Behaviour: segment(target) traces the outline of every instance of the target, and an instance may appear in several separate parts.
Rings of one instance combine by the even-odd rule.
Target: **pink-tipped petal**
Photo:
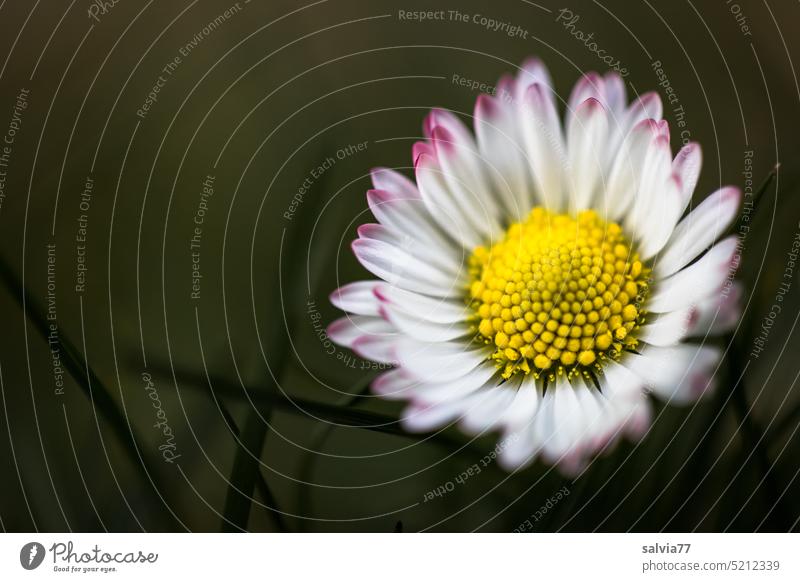
[[[534,56],[524,61],[517,76],[518,92],[516,95],[517,99],[521,99],[527,89],[535,83],[543,87],[552,91],[553,83],[548,70],[542,61]]]
[[[450,341],[465,337],[469,333],[469,329],[464,322],[448,323],[437,323],[423,318],[417,317],[403,310],[389,304],[382,304],[379,309],[381,315],[401,332],[415,339],[425,342],[441,342]]]
[[[374,289],[379,281],[362,281],[349,283],[339,288],[330,295],[330,300],[332,304],[343,311],[360,315],[378,316],[378,309],[379,303],[374,294]]]
[[[404,400],[410,398],[412,389],[420,384],[420,381],[414,378],[401,368],[395,368],[383,373],[372,381],[371,388],[374,394],[383,398],[391,400]]]
[[[445,236],[433,220],[419,194],[411,198],[385,190],[369,190],[367,194],[367,200],[372,213],[380,223],[399,233],[403,233],[418,240],[423,244],[435,249],[439,252],[446,254],[455,260],[463,255],[457,252],[455,246],[451,240]]]
[[[329,325],[326,331],[328,337],[336,343],[343,346],[352,348],[355,342],[363,336],[372,336],[397,337],[397,331],[393,326],[380,317],[376,317],[355,315],[351,315],[337,319]]]
[[[456,200],[455,193],[451,191],[447,175],[443,169],[433,157],[426,155],[422,155],[417,159],[416,170],[417,181],[422,198],[429,213],[440,227],[463,248],[471,249],[481,244],[483,237],[473,224],[479,217],[470,216],[464,204]]]
[[[699,316],[697,307],[690,306],[676,311],[653,316],[647,324],[643,325],[638,336],[639,340],[655,346],[670,346],[678,343],[692,333]]]
[[[382,241],[369,239],[356,239],[352,244],[353,251],[360,263],[368,270],[378,277],[391,284],[410,291],[441,297],[459,296],[462,292],[463,281],[453,279],[453,277],[416,258],[408,252],[394,245]]]
[[[604,77],[605,87],[606,105],[612,115],[613,118],[620,118],[624,112],[627,102],[626,90],[623,78],[617,72],[609,72]]]
[[[452,301],[439,298],[435,298],[411,292],[376,281],[372,289],[374,295],[380,302],[414,315],[418,318],[441,324],[452,324],[465,322],[472,313],[471,308],[460,301]]]
[[[533,204],[533,194],[529,186],[530,180],[530,165],[526,158],[525,141],[517,119],[516,108],[484,94],[477,98],[475,110],[475,131],[480,155],[485,162],[487,179],[494,189],[496,197],[504,215],[512,220],[520,220],[526,215]]]
[[[697,303],[719,290],[733,273],[737,265],[737,252],[738,238],[731,236],[716,244],[697,261],[691,265],[671,276],[656,283],[654,293],[648,301],[647,308],[651,312],[664,313],[684,308]]]
[[[527,158],[531,166],[533,182],[539,204],[552,211],[560,211],[566,209],[567,199],[564,186],[567,155],[561,125],[553,98],[550,92],[539,84],[532,84],[524,96],[521,124],[527,152]]]
[[[632,125],[637,123],[643,119],[651,119],[660,120],[663,115],[663,105],[659,95],[655,92],[648,92],[634,99],[630,105],[628,110],[628,114]]]
[[[422,407],[415,405],[410,406],[404,411],[402,421],[404,428],[410,432],[427,432],[440,428],[449,424],[456,420],[461,414],[462,410],[461,403],[457,401],[443,404]]]
[[[710,384],[709,380],[716,370],[721,358],[721,350],[715,346],[683,343],[676,346],[666,347],[647,346],[640,354],[631,354],[624,360],[624,365],[640,376],[653,393],[670,404],[682,405],[694,402]]]
[[[439,383],[452,381],[464,376],[477,367],[483,365],[486,360],[486,352],[482,349],[470,349],[458,342],[443,342],[429,343],[417,341],[409,338],[397,342],[397,354],[399,362],[412,375],[430,383]]]
[[[604,164],[605,156],[604,145],[608,130],[608,116],[605,108],[597,99],[590,97],[578,105],[568,129],[567,143],[569,168],[568,181],[571,187],[570,207],[574,213],[592,206],[593,198],[596,190],[603,187],[609,177],[606,173]]]
[[[729,285],[725,285],[718,293],[700,302],[697,307],[699,317],[691,331],[691,335],[702,338],[708,335],[719,335],[732,330],[738,325],[741,319],[741,298],[743,293],[741,284],[734,281]]]
[[[588,72],[579,79],[572,91],[568,100],[567,120],[576,112],[578,107],[586,100],[592,98],[601,103],[605,103],[606,99],[605,92],[605,81],[600,75],[595,72]]]
[[[671,275],[689,263],[713,244],[715,240],[725,232],[736,216],[741,202],[741,191],[734,187],[725,187],[715,192],[704,200],[677,225],[667,245],[667,249],[659,258],[656,265],[657,274],[663,277]]]
[[[391,193],[394,197],[409,199],[419,199],[419,193],[415,184],[405,176],[394,170],[381,167],[371,169],[370,175],[375,189],[385,191]]]
[[[680,180],[683,196],[687,205],[691,198],[697,183],[702,165],[702,152],[699,144],[692,142],[681,148],[675,157],[672,164],[672,171]]]
[[[397,358],[395,354],[395,346],[399,336],[387,334],[371,334],[358,337],[352,344],[351,349],[361,358],[384,364],[393,366],[397,365]]]

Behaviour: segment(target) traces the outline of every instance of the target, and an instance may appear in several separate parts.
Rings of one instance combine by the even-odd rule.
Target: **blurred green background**
[[[800,409],[796,327],[800,295],[793,281],[759,358],[747,356],[778,292],[800,217],[797,56],[800,5],[775,1],[572,1],[568,5],[520,0],[493,2],[215,1],[101,3],[8,0],[0,8],[0,134],[16,123],[0,204],[1,310],[0,525],[5,531],[236,531],[513,531],[529,520],[534,531],[797,530],[800,513]],[[564,100],[581,73],[606,66],[556,19],[563,7],[580,17],[575,25],[626,66],[629,94],[660,89],[653,63],[659,61],[679,102],[664,106],[676,151],[685,132],[703,145],[704,163],[696,200],[723,184],[744,185],[748,151],[756,187],[782,162],[743,246],[746,316],[729,352],[718,393],[693,408],[656,408],[656,423],[639,446],[624,444],[573,481],[540,464],[510,476],[492,463],[460,484],[455,479],[493,450],[493,437],[470,441],[454,430],[428,437],[404,435],[395,422],[401,405],[370,397],[366,384],[378,372],[345,350],[331,346],[319,332],[338,315],[327,299],[334,287],[367,276],[348,249],[358,224],[372,221],[365,200],[370,167],[391,166],[410,174],[410,149],[428,109],[438,105],[470,116],[477,93],[452,81],[455,75],[491,84],[532,54],[544,59]],[[442,9],[482,15],[520,27],[527,33],[511,37],[470,22],[402,20],[399,11]],[[57,387],[52,348],[59,349],[64,389]],[[564,486],[570,494],[536,514]],[[48,344],[49,324],[56,323],[59,343]],[[453,490],[425,502],[426,493],[441,487]],[[366,143],[340,157],[338,150]],[[730,388],[741,369],[744,382]]]

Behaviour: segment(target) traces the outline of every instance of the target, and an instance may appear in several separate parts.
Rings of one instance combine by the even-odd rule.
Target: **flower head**
[[[425,139],[412,146],[416,184],[393,169],[374,169],[367,199],[378,223],[361,226],[352,249],[362,265],[379,279],[348,284],[334,292],[330,300],[349,314],[329,326],[329,337],[366,358],[396,366],[376,379],[372,387],[381,397],[410,400],[402,420],[409,431],[428,431],[456,422],[469,434],[498,430],[506,436],[498,458],[507,469],[525,465],[539,455],[568,473],[581,469],[591,457],[624,435],[638,439],[650,425],[649,391],[675,405],[692,402],[709,390],[722,352],[706,340],[730,328],[738,319],[738,286],[729,282],[737,257],[734,236],[718,241],[735,217],[742,197],[738,188],[721,188],[687,213],[702,163],[699,145],[689,142],[673,157],[659,96],[651,92],[628,102],[621,76],[586,74],[572,90],[563,127],[549,76],[541,62],[532,59],[522,66],[517,76],[500,79],[497,96],[480,95],[475,106],[474,135],[454,113],[434,109],[424,122]]]

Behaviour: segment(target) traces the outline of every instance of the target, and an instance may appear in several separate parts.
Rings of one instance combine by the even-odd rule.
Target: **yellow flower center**
[[[635,331],[643,321],[642,304],[647,294],[649,270],[634,252],[618,224],[604,221],[592,210],[583,211],[575,217],[553,213],[536,206],[524,222],[514,223],[508,229],[503,239],[489,248],[478,246],[470,257],[470,282],[468,300],[475,313],[474,320],[477,325],[477,339],[493,347],[491,356],[506,379],[517,373],[533,373],[538,379],[543,373],[552,379],[560,373],[589,375],[593,369],[600,370],[605,359],[618,359],[623,349],[636,347]]]

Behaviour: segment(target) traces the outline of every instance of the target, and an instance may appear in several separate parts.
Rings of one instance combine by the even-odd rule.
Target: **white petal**
[[[512,404],[516,395],[516,390],[504,384],[473,393],[469,398],[468,404],[460,421],[460,426],[465,433],[479,435],[496,427]]]
[[[399,335],[377,334],[363,335],[357,338],[352,344],[351,349],[362,358],[394,366],[398,365],[396,354],[396,345],[404,336]]]
[[[495,368],[491,365],[483,365],[475,368],[463,376],[452,381],[434,384],[424,382],[418,379],[405,369],[397,368],[389,371],[377,377],[372,384],[372,390],[378,395],[386,399],[397,400],[405,399],[414,401],[420,405],[427,405],[438,404],[453,400],[461,399],[482,388],[490,388],[497,385],[496,381],[491,379],[497,374]]]
[[[507,220],[514,221],[522,220],[528,213],[533,203],[533,197],[529,184],[529,170],[523,136],[518,126],[518,119],[515,108],[485,94],[480,94],[476,102],[475,113],[475,128],[479,150],[487,165],[487,174],[493,185],[496,196],[502,205]]]
[[[589,445],[590,450],[594,453],[609,453],[613,448],[616,443],[624,434],[624,429],[629,412],[635,405],[635,399],[620,399],[613,401],[603,397],[602,403],[605,405],[603,409],[604,415],[602,422],[602,426],[593,437]]]
[[[480,390],[485,390],[495,387],[498,383],[495,377],[498,371],[489,362],[479,365],[464,375],[454,380],[438,383],[419,383],[409,388],[410,397],[421,403],[428,404],[436,404],[455,399],[460,399]]]
[[[605,86],[605,104],[609,111],[613,119],[619,119],[624,112],[627,104],[626,90],[623,78],[618,73],[610,72],[604,76]]]
[[[647,386],[655,394],[669,403],[678,405],[692,402],[711,389],[713,375],[721,357],[721,350],[715,346],[692,344],[686,343],[668,347],[647,346],[640,354],[630,354],[624,361],[624,365],[642,378]]]
[[[440,163],[445,171],[454,173],[461,181],[480,190],[485,190],[485,178],[483,170],[483,162],[478,155],[478,149],[472,134],[459,118],[450,112],[435,109],[429,115],[425,123],[426,133],[430,139]],[[445,164],[444,156],[449,158]]]
[[[393,400],[410,399],[417,388],[422,382],[410,374],[402,368],[395,368],[381,374],[373,380],[371,387],[372,391],[377,395],[383,398]]]
[[[408,291],[380,282],[375,282],[373,289],[374,295],[379,301],[396,307],[421,319],[428,320],[432,322],[445,324],[463,322],[472,314],[472,309],[462,301],[454,301],[431,297]]]
[[[676,227],[668,243],[667,248],[658,259],[656,266],[656,271],[659,276],[664,277],[673,274],[693,260],[702,252],[706,250],[725,231],[736,216],[741,200],[741,191],[734,187],[726,187],[717,191],[708,197],[694,210],[685,217]]]
[[[641,395],[643,383],[641,379],[635,374],[624,366],[614,361],[608,361],[603,370],[603,374],[599,378],[603,393],[609,400],[614,401],[621,399],[633,399],[637,398]]]
[[[616,221],[626,214],[638,189],[646,159],[653,143],[659,134],[657,121],[648,119],[638,123],[627,134],[622,141],[619,150],[615,150],[616,156],[611,166],[606,187],[603,191],[605,195],[598,205],[605,215]]]
[[[425,406],[421,406],[414,404],[410,406],[403,412],[402,423],[405,429],[411,432],[425,432],[433,430],[449,424],[461,416],[464,404],[460,401],[451,401],[437,405]]]
[[[692,331],[699,316],[699,311],[695,307],[691,306],[668,313],[655,315],[652,320],[641,328],[638,339],[649,344],[659,346],[668,346],[676,344],[689,335]]]
[[[644,398],[642,390],[643,381],[636,374],[615,362],[609,362],[606,367],[605,372],[600,378],[602,389],[602,396],[606,405],[603,429],[598,433],[593,442],[594,450],[608,452],[613,449],[615,442],[625,434],[625,427],[632,421],[632,417]]]
[[[737,261],[736,255],[738,239],[732,236],[716,244],[696,262],[675,274],[656,283],[655,292],[647,302],[647,309],[653,312],[662,313],[681,309],[696,303],[709,296],[720,289],[730,275]]]
[[[330,300],[333,305],[342,310],[351,313],[360,315],[379,316],[378,312],[379,302],[373,291],[378,283],[375,279],[370,281],[360,281],[347,284],[339,288],[330,295]]]
[[[540,445],[543,451],[547,446],[552,447],[551,441],[552,441],[556,426],[554,415],[554,386],[549,386],[547,391],[543,394],[538,411],[535,418],[536,419],[533,427],[534,431],[534,438]]]
[[[416,341],[403,337],[397,346],[397,355],[401,365],[416,377],[428,383],[438,383],[450,381],[462,377],[482,363],[486,361],[486,349],[469,349],[460,343],[454,342],[427,343]]]
[[[382,190],[369,190],[366,195],[372,213],[380,223],[400,233],[404,233],[447,254],[455,259],[461,256],[453,242],[445,236],[430,215],[424,203],[420,197],[405,198],[400,194]]]
[[[680,179],[682,193],[686,204],[690,201],[699,177],[700,172],[702,165],[702,152],[699,144],[692,142],[681,148],[672,163],[672,173]]]
[[[386,168],[374,168],[371,172],[371,178],[375,189],[384,191],[391,194],[396,198],[413,200],[414,199],[421,199],[416,185],[410,179],[396,171]]]
[[[588,459],[582,450],[578,449],[573,449],[559,459],[556,465],[562,475],[568,477],[575,478],[579,476],[581,472],[585,469],[588,463]]]
[[[545,207],[552,211],[566,209],[566,196],[563,190],[563,175],[566,162],[565,146],[560,122],[555,104],[549,90],[538,84],[533,84],[527,91],[523,103],[521,120],[525,143],[532,171],[538,199]]]
[[[518,469],[530,463],[538,453],[540,447],[540,443],[537,439],[535,425],[536,419],[516,430],[505,433],[502,441],[503,445],[498,455],[498,462],[501,467],[508,471]]]
[[[513,403],[509,408],[502,421],[512,430],[524,425],[531,423],[538,409],[542,395],[540,386],[537,386],[537,382],[531,374],[523,379],[517,389],[517,394]]]
[[[338,344],[348,347],[352,347],[354,342],[359,338],[366,335],[371,335],[386,336],[396,338],[398,337],[398,331],[392,325],[381,318],[362,315],[349,315],[336,320],[329,325],[326,331],[329,338]]]
[[[606,99],[605,92],[605,81],[600,75],[595,72],[590,72],[583,75],[576,83],[568,99],[566,117],[568,126],[570,125],[572,116],[574,116],[580,105],[588,99],[593,99],[601,103],[605,103]]]
[[[486,163],[477,154],[477,146],[470,136],[468,141],[459,138],[443,126],[435,126],[432,131],[432,139],[443,178],[452,200],[458,208],[462,208],[466,222],[484,237],[497,236],[501,230],[498,219],[499,213],[497,202],[491,193],[484,177],[483,167]]]
[[[620,113],[615,109],[611,110],[613,100],[617,98],[614,93],[620,89],[610,86],[607,74],[606,87],[606,97],[608,101],[607,106],[611,112],[609,128],[610,128],[607,146],[608,152],[608,163],[610,167],[622,143],[636,125],[647,119],[657,122],[662,118],[662,103],[657,93],[653,92],[644,94],[636,98],[625,110]],[[622,90],[624,91],[624,84]]]
[[[598,100],[590,98],[577,106],[568,129],[567,147],[568,151],[568,181],[571,187],[570,208],[575,212],[591,207],[595,189],[604,185],[609,176],[605,175],[606,141],[608,129],[608,118],[606,110]]]
[[[588,386],[581,377],[577,377],[571,381],[579,403],[583,420],[583,426],[577,440],[575,453],[584,457],[592,454],[597,450],[595,445],[606,430],[607,425],[608,403],[604,396],[600,395],[594,386]]]
[[[543,453],[551,463],[556,462],[571,451],[576,445],[584,427],[584,419],[582,410],[574,389],[563,376],[557,376],[555,387],[550,387],[544,399],[546,404],[548,395],[552,389],[551,403],[548,410],[549,414],[545,416],[548,438],[544,440]]]
[[[352,242],[353,252],[364,267],[378,277],[389,283],[410,291],[443,297],[453,297],[462,295],[464,281],[453,277],[421,261],[405,250],[384,242],[368,239],[358,239]]]
[[[446,323],[439,323],[428,320],[423,317],[418,317],[391,304],[385,303],[380,306],[380,314],[401,332],[415,339],[425,342],[443,342],[466,336],[470,333],[468,325],[464,322]]]
[[[625,218],[625,227],[638,241],[646,241],[652,226],[651,218],[653,207],[662,208],[665,197],[662,197],[663,188],[670,174],[671,162],[671,154],[668,140],[659,134],[650,144],[640,171],[632,205]],[[680,215],[675,216],[676,222]]]
[[[441,168],[433,157],[425,153],[416,158],[416,177],[423,200],[428,211],[437,223],[454,239],[463,247],[472,249],[482,243],[483,239],[480,232],[486,228],[476,229],[471,218],[467,216],[465,207],[455,200],[447,185]]]
[[[423,123],[423,127],[424,133],[427,138],[432,139],[435,127],[441,127],[447,130],[456,139],[468,143],[473,139],[468,129],[454,113],[440,108],[433,108],[426,117]]]
[[[680,185],[677,179],[671,176],[659,190],[654,189],[658,194],[652,198],[650,207],[646,209],[642,217],[642,223],[645,233],[639,247],[639,253],[642,259],[648,260],[658,253],[665,245],[674,231],[675,226],[682,212],[683,203],[680,191]]]
[[[632,101],[628,109],[629,122],[631,127],[645,119],[661,120],[663,112],[663,105],[657,92],[649,92],[643,94]]]
[[[520,96],[524,94],[516,78],[507,73],[502,75],[496,84],[495,94],[500,101],[509,105],[515,108],[521,101]]]
[[[740,302],[742,294],[742,285],[734,281],[730,286],[726,286],[718,293],[698,303],[697,308],[700,316],[691,330],[691,335],[702,338],[708,335],[718,335],[734,329],[740,320],[741,312]]]
[[[440,247],[428,245],[409,235],[380,224],[364,224],[359,226],[357,230],[359,238],[381,242],[392,246],[410,255],[419,261],[427,264],[448,275],[454,280],[459,280],[464,274],[462,270],[462,262]]]
[[[532,84],[536,83],[552,92],[553,83],[550,75],[546,67],[540,59],[532,57],[525,60],[522,64],[516,79],[516,87],[517,91],[514,95],[516,103],[521,103],[526,91]]]
[[[645,398],[641,397],[633,402],[632,407],[626,410],[624,414],[625,422],[624,426],[626,435],[633,440],[639,440],[646,434],[650,427],[652,422],[652,408],[649,401]]]

